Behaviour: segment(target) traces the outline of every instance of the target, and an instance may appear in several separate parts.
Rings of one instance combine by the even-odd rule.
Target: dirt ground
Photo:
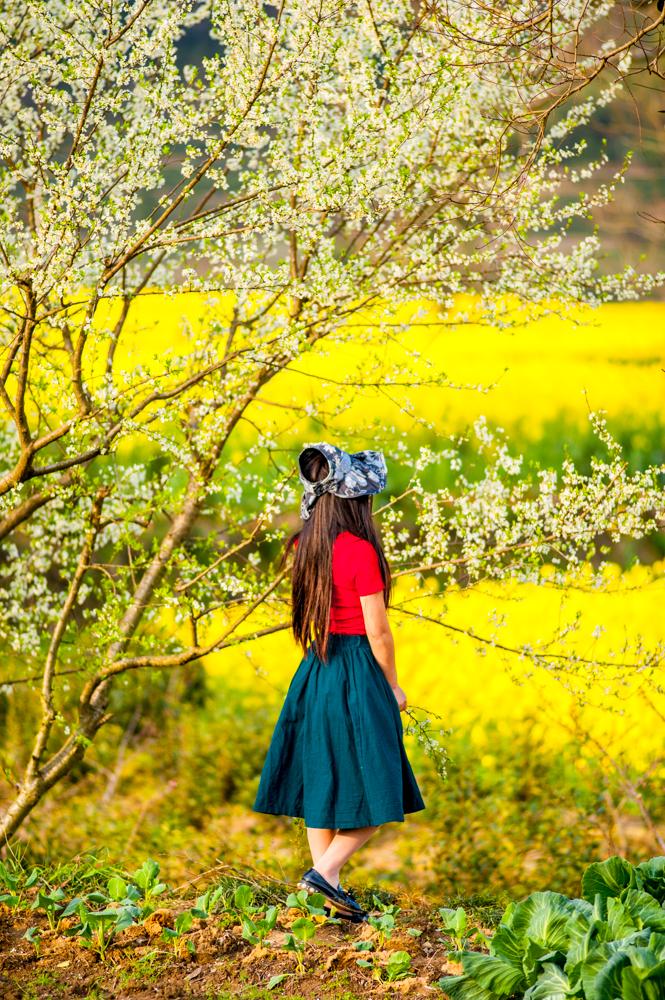
[[[139,1000],[188,997],[210,1000],[239,997],[249,1000],[279,996],[349,1000],[391,996],[447,996],[435,982],[442,976],[460,973],[461,965],[446,958],[453,942],[443,937],[431,909],[403,909],[396,917],[397,924],[384,950],[360,951],[352,943],[374,937],[376,932],[369,924],[326,923],[324,917],[314,917],[318,925],[315,938],[305,948],[303,973],[297,970],[296,955],[281,948],[291,923],[301,915],[296,910],[283,911],[263,950],[242,939],[240,925],[224,926],[224,920],[214,916],[195,922],[195,928],[177,942],[177,947],[162,938],[163,927],[173,927],[178,908],[159,908],[144,923],[121,932],[109,948],[103,961],[76,938],[61,934],[74,920],[63,920],[59,931],[50,931],[46,919],[28,911],[17,911],[0,904],[0,996],[5,1000],[30,1000],[77,997],[93,1000]],[[408,951],[413,961],[407,978],[391,982],[380,981],[375,970],[357,965],[357,958],[372,959],[375,966],[384,965],[390,953],[400,950]],[[22,936],[29,926],[38,926],[42,937],[38,949]],[[282,972],[289,974],[274,989],[266,989],[271,977]],[[407,933],[407,927],[421,930],[420,936]]]

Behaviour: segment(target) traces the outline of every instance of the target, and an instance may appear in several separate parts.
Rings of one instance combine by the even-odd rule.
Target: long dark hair
[[[332,553],[334,539],[345,530],[370,542],[376,550],[384,582],[384,600],[387,608],[390,602],[392,586],[390,569],[383,551],[380,535],[372,517],[372,495],[349,498],[341,498],[325,491],[316,501],[301,530],[289,538],[285,547],[282,564],[297,539],[291,580],[292,602],[291,618],[293,635],[305,653],[312,642],[320,658],[326,663],[329,634],[329,620],[332,597]],[[315,448],[303,450],[300,461],[303,474],[311,481],[319,481],[328,475],[329,465],[324,455]]]

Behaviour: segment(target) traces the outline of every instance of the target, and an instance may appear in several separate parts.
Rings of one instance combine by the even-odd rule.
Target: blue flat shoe
[[[350,922],[357,923],[364,922],[368,922],[369,915],[367,911],[363,911],[362,915],[356,915],[348,918]],[[348,889],[344,890],[339,882],[337,886],[338,891],[345,893],[355,901],[357,900],[352,890]],[[329,912],[328,907],[324,907],[328,913]]]
[[[340,888],[336,888],[321,875],[315,868],[311,867],[303,875],[298,883],[298,888],[302,888],[309,892],[320,892],[328,902],[338,911],[340,916],[358,917],[363,919],[368,915],[353,897]]]

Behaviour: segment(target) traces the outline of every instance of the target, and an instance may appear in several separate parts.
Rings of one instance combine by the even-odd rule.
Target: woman
[[[283,558],[295,547],[292,575],[292,631],[304,654],[293,677],[273,733],[253,808],[257,812],[304,817],[313,864],[303,875],[297,887],[321,892],[338,915],[352,921],[367,920],[368,914],[339,882],[341,868],[384,822],[404,821],[404,814],[426,808],[404,748],[401,712],[408,702],[397,678],[393,639],[386,612],[391,592],[390,572],[372,516],[372,495],[386,487],[386,464],[382,452],[366,451],[350,454],[324,441],[305,447],[298,457],[299,477],[305,491],[301,503],[302,530],[289,540]]]

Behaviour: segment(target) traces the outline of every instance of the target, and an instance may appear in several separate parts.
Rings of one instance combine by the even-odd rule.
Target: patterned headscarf
[[[303,520],[309,519],[311,511],[319,496],[326,491],[340,497],[347,498],[377,493],[386,487],[387,471],[385,459],[381,451],[362,451],[350,454],[335,446],[325,442],[306,445],[298,456],[299,477],[305,491],[301,501],[300,514]],[[321,451],[329,465],[329,473],[324,479],[317,481],[309,481],[302,472],[302,456],[310,449]]]

